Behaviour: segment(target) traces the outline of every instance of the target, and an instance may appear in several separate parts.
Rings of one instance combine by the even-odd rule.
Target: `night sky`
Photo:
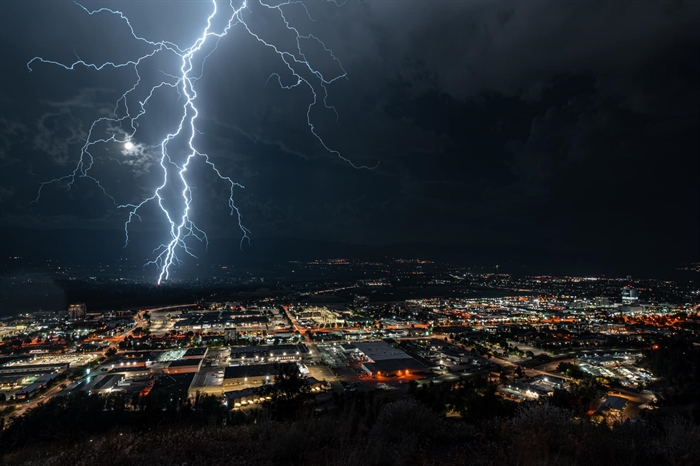
[[[318,105],[311,116],[326,143],[357,164],[380,165],[375,170],[357,170],[325,151],[307,128],[305,111],[312,98],[307,88],[283,90],[269,74],[285,70],[278,59],[236,25],[207,62],[202,80],[197,81],[200,145],[225,173],[246,187],[234,194],[245,224],[252,232],[251,255],[259,239],[284,237],[374,245],[414,242],[539,251],[563,262],[579,256],[604,261],[639,258],[680,264],[698,260],[700,231],[700,2],[694,1],[357,1],[351,0],[341,7],[325,1],[306,1],[312,22],[298,5],[288,6],[288,19],[303,32],[321,38],[343,64],[348,76],[329,85],[328,103],[336,107],[340,117]],[[146,49],[134,41],[124,23],[110,15],[91,16],[70,1],[4,1],[0,5],[0,218],[3,237],[15,229],[92,230],[106,248],[122,248],[117,235],[126,217],[90,180],[79,180],[70,192],[59,186],[47,187],[41,200],[32,205],[40,182],[71,172],[91,121],[109,112],[121,93],[133,85],[133,70],[66,70],[38,63],[30,74],[25,64],[34,56],[70,63],[78,57],[95,62],[135,59]],[[161,176],[151,144],[163,136],[165,125],[174,114],[173,99],[155,99],[135,141],[145,148],[127,155],[113,142],[96,148],[93,174],[119,202],[138,202]],[[200,33],[211,5],[201,1],[130,1],[85,3],[91,8],[106,6],[123,10],[140,36],[188,45]],[[198,164],[194,193],[197,223],[213,237],[237,242],[241,234],[227,207],[227,186]],[[295,47],[276,13],[253,8],[250,26],[290,50]],[[163,240],[162,219],[150,210],[134,228],[149,248]],[[319,48],[309,45],[308,58],[326,74],[339,73],[338,65]],[[161,71],[174,69],[175,60],[162,58],[146,66],[145,79],[162,79]],[[6,251],[27,249],[17,234]]]

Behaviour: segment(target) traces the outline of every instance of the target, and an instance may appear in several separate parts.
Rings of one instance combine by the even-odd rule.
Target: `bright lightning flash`
[[[193,159],[197,157],[202,158],[215,174],[229,185],[228,205],[231,215],[235,215],[242,233],[241,242],[249,239],[249,230],[243,225],[241,212],[234,203],[234,188],[244,188],[228,176],[224,176],[206,154],[196,149],[196,122],[199,112],[195,105],[197,96],[194,83],[201,77],[206,59],[215,51],[219,41],[233,26],[239,26],[262,45],[278,55],[292,79],[291,84],[283,84],[283,76],[277,72],[272,74],[282,88],[289,89],[304,85],[309,89],[311,98],[306,113],[306,122],[311,132],[325,150],[358,169],[371,167],[356,165],[326,144],[316,131],[311,119],[312,108],[321,100],[325,108],[335,112],[335,108],[327,103],[327,85],[347,76],[341,63],[320,39],[311,34],[304,35],[286,19],[285,12],[287,8],[302,7],[309,14],[301,0],[289,0],[276,4],[269,4],[261,0],[245,0],[237,7],[229,0],[226,12],[220,13],[216,0],[211,0],[212,9],[200,36],[187,48],[168,41],[152,41],[137,35],[128,18],[120,11],[104,8],[91,10],[77,3],[89,15],[104,13],[115,15],[122,19],[135,40],[147,46],[150,51],[137,58],[122,62],[88,63],[79,58],[71,65],[36,57],[26,64],[31,72],[34,62],[56,65],[68,70],[84,67],[99,71],[105,68],[131,68],[135,76],[133,84],[117,101],[112,116],[102,116],[91,124],[77,164],[72,173],[40,184],[35,203],[39,200],[44,186],[65,182],[70,190],[77,178],[87,178],[93,182],[122,209],[128,213],[125,223],[125,248],[129,241],[129,227],[134,218],[141,219],[140,210],[147,204],[154,203],[159,207],[167,221],[170,240],[154,249],[155,258],[147,263],[156,265],[159,269],[158,284],[169,279],[173,264],[181,262],[176,253],[183,252],[195,257],[186,241],[192,237],[208,245],[207,235],[191,221],[192,190],[188,170]],[[90,173],[95,157],[89,152],[95,144],[122,143],[125,150],[131,151],[135,146],[132,140],[139,126],[139,119],[146,114],[148,102],[155,92],[172,92],[182,106],[179,121],[160,143],[160,164],[163,174],[162,183],[154,189],[151,195],[136,203],[119,204]],[[292,53],[266,40],[246,22],[246,18],[253,14],[247,2],[255,2],[258,7],[277,11],[286,29],[296,37]],[[150,88],[146,98],[138,101],[136,107],[129,105],[133,93],[142,87],[140,65],[159,54],[172,54],[180,60],[178,75],[164,74],[163,80]],[[306,40],[319,44],[337,65],[341,71],[333,77],[327,77],[311,65],[305,54],[303,44]],[[186,141],[185,154],[170,154],[168,148],[175,138]],[[97,127],[105,124],[119,127],[121,131],[112,131],[112,135],[100,137],[93,134]],[[225,15],[223,22],[218,15]],[[169,195],[174,188],[176,195]],[[217,31],[215,24],[222,25]]]

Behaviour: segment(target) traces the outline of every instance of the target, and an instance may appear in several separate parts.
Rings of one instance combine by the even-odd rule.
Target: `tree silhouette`
[[[306,382],[306,378],[301,375],[296,364],[290,363],[284,364],[276,364],[275,367],[278,372],[274,379],[274,383],[265,385],[259,389],[259,393],[264,396],[272,398],[265,403],[265,404],[273,418],[281,420],[290,420],[295,419],[300,415],[304,408],[305,403],[313,399],[311,388]]]

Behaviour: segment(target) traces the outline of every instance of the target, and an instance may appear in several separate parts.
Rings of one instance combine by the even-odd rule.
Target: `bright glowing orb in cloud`
[[[124,146],[125,150],[129,151],[133,149],[134,148],[134,144],[132,142],[128,141],[124,144]]]

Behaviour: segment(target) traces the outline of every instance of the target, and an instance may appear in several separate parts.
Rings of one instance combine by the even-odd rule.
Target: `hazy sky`
[[[312,22],[299,4],[283,7],[291,24],[323,40],[340,61],[348,76],[328,86],[328,103],[337,109],[339,118],[319,104],[311,113],[317,131],[331,147],[357,164],[380,165],[375,170],[356,170],[322,148],[306,126],[306,111],[312,97],[308,88],[281,89],[270,73],[279,72],[285,85],[294,83],[281,61],[236,24],[207,61],[202,79],[197,81],[198,143],[225,174],[246,187],[234,196],[253,238],[292,237],[374,244],[414,241],[535,247],[556,254],[634,251],[641,255],[697,260],[699,247],[700,99],[700,1],[681,1],[352,1],[340,6],[319,0],[306,2]],[[40,182],[72,172],[91,121],[110,112],[119,96],[134,84],[134,69],[66,70],[38,62],[30,73],[25,64],[35,56],[69,63],[77,57],[97,63],[135,59],[150,50],[133,39],[125,23],[113,15],[90,15],[70,1],[3,1],[0,5],[0,194],[2,231],[18,226],[47,229],[84,228],[102,232],[122,229],[125,216],[90,180],[80,179],[70,192],[60,185],[48,186],[38,204],[32,204]],[[162,177],[154,146],[177,115],[177,93],[171,90],[153,98],[135,140],[142,149],[127,154],[116,142],[94,147],[94,174],[119,203],[140,202]],[[200,34],[212,5],[206,1],[85,2],[90,9],[106,6],[124,11],[139,36],[188,46]],[[228,215],[227,187],[200,164],[194,167],[194,220],[214,237],[240,237],[235,220]],[[295,45],[277,11],[255,6],[245,13],[252,30],[294,53]],[[180,65],[174,56],[165,54],[142,65],[143,83],[157,83]],[[303,43],[308,59],[327,77],[342,72],[338,64],[311,40]],[[135,230],[152,231],[154,244],[162,240],[163,217],[148,209]]]

